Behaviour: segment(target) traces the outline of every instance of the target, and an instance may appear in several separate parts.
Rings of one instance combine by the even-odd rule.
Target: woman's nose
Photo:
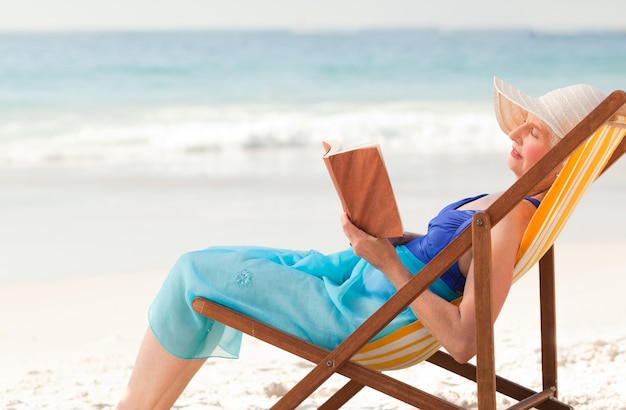
[[[523,126],[523,124],[511,130],[508,135],[510,139],[514,141],[518,141],[520,139],[521,133]]]

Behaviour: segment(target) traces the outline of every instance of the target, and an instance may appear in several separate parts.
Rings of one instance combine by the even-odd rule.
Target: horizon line
[[[181,27],[102,27],[98,28],[90,27],[59,27],[37,28],[0,28],[0,34],[71,34],[88,33],[92,34],[135,33],[189,33],[200,32],[267,33],[314,34],[344,34],[370,32],[423,32],[450,33],[481,32],[485,33],[496,32],[526,32],[532,34],[565,35],[598,34],[608,33],[617,34],[626,34],[626,28],[621,29],[615,28],[606,28],[548,29],[532,27],[445,27],[410,25],[408,26],[390,26],[305,28],[285,27]]]

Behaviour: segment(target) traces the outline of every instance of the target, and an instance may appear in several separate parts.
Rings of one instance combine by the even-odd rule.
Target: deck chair
[[[365,386],[370,387],[420,409],[457,409],[461,407],[382,372],[409,366],[425,360],[475,382],[479,409],[496,409],[496,391],[518,401],[509,409],[571,409],[568,405],[557,400],[556,315],[553,244],[576,204],[593,181],[626,152],[626,93],[618,90],[612,93],[533,167],[507,190],[487,210],[475,214],[472,223],[414,277],[333,351],[325,350],[203,298],[194,299],[192,307],[195,311],[314,363],[314,368],[274,405],[274,409],[294,409],[336,372],[350,380],[322,405],[320,409],[338,409]],[[491,259],[490,230],[549,173],[566,160],[565,165],[530,222],[521,244],[514,274],[515,282],[534,265],[539,262],[542,366],[543,391],[535,391],[495,374],[494,335],[491,304]],[[476,281],[477,352],[475,365],[458,363],[441,350],[438,342],[417,322],[373,342],[368,342],[471,247],[473,247]]]

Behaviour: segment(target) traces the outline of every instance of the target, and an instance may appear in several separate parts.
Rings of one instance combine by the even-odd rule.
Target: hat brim
[[[552,132],[555,137],[562,138],[606,98],[606,94],[594,87],[584,84],[577,84],[553,90],[538,98],[530,97],[511,85],[494,76],[494,96],[495,112],[499,125],[507,135],[526,120],[527,114],[531,113],[545,124]]]
[[[529,112],[536,116],[554,131],[555,130],[548,121],[549,115],[546,115],[545,108],[539,99],[527,95],[515,87],[509,84],[497,77],[494,77],[494,107],[497,120],[501,128],[507,135],[514,129],[526,121],[527,116]]]

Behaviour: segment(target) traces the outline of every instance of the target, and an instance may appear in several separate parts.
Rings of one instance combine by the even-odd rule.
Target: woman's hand
[[[386,238],[377,238],[368,234],[354,225],[345,213],[341,216],[342,228],[352,247],[354,254],[364,259],[376,268],[384,272],[393,266],[400,262],[393,245]]]

